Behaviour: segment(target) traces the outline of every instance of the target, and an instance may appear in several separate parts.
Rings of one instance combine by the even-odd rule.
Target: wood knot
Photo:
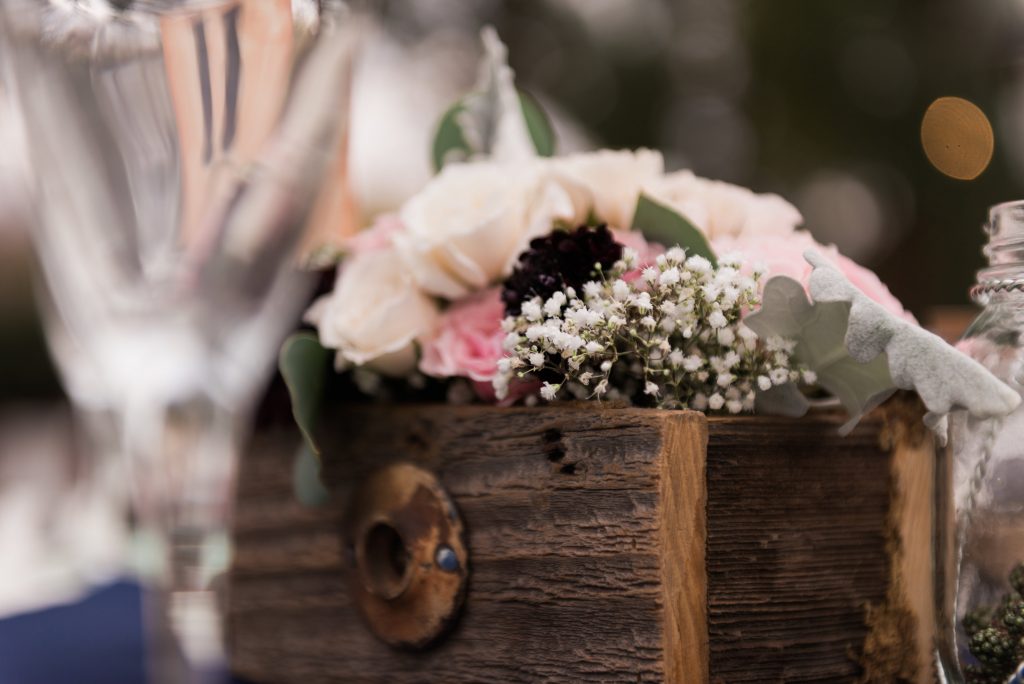
[[[562,461],[566,455],[566,451],[562,442],[562,431],[556,428],[549,428],[543,433],[544,451],[549,461],[556,463]]]

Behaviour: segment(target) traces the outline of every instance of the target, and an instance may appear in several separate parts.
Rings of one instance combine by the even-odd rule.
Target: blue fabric
[[[145,684],[141,619],[141,593],[136,583],[121,581],[98,590],[80,602],[0,620],[0,684]]]

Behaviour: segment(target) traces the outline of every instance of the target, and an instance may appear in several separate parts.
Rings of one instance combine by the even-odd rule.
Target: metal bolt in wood
[[[374,471],[357,488],[343,524],[343,545],[347,558],[346,571],[351,595],[371,631],[384,642],[401,648],[423,648],[437,641],[455,621],[463,600],[468,576],[468,556],[462,521],[453,503],[433,473],[408,463],[399,463]]]

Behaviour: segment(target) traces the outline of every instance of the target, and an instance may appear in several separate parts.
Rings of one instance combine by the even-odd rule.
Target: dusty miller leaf
[[[814,268],[808,285],[815,302],[827,304],[845,304],[850,306],[849,323],[845,338],[846,347],[854,359],[864,362],[884,353],[895,387],[915,390],[929,411],[925,418],[926,424],[936,431],[941,442],[945,443],[947,416],[953,410],[966,410],[976,418],[991,418],[1006,415],[1015,409],[1021,401],[1020,396],[976,361],[953,348],[937,336],[890,313],[851,284],[845,276],[815,251],[807,251],[805,257]]]
[[[493,28],[489,27],[480,32],[485,51],[477,83],[472,91],[447,110],[440,121],[432,146],[432,158],[436,172],[448,163],[483,157],[513,161],[532,158],[537,155],[550,156],[554,153],[555,137],[548,117],[533,98],[515,88],[513,72],[507,63],[507,49]]]
[[[977,362],[953,348],[933,334],[888,312],[853,286],[845,276],[817,253],[809,250],[804,256],[813,267],[809,287],[814,303],[809,302],[800,283],[787,277],[772,278],[765,286],[762,309],[746,318],[745,323],[762,337],[776,335],[797,341],[794,357],[817,373],[819,383],[838,397],[852,417],[842,430],[847,433],[862,416],[898,389],[916,390],[929,412],[924,421],[945,442],[948,412],[963,409],[980,419],[1006,415],[1020,403],[1020,396]]]
[[[478,156],[486,156],[489,151],[472,148],[464,135],[460,118],[465,110],[464,100],[459,100],[448,109],[440,120],[432,145],[432,161],[435,172],[440,170],[444,165],[468,160]],[[522,112],[532,144],[538,156],[549,157],[554,154],[556,142],[554,131],[546,113],[531,95],[523,91],[519,91]]]
[[[477,84],[473,91],[463,99],[463,111],[457,116],[464,136],[473,152],[502,160],[515,161],[535,157],[535,151],[523,113],[523,109],[514,81],[514,73],[507,63],[507,47],[502,43],[493,27],[486,27],[480,32],[485,54],[481,64]]]

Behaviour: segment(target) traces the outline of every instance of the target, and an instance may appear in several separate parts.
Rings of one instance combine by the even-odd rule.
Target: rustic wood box
[[[930,682],[933,444],[920,425],[917,405],[898,396],[843,438],[836,433],[844,417],[826,410],[798,420],[761,417],[707,417],[699,413],[572,405],[536,409],[444,406],[346,407],[325,420],[324,477],[334,496],[329,506],[311,510],[296,503],[291,482],[295,434],[261,435],[243,462],[236,522],[236,559],[231,576],[230,631],[233,670],[250,681],[267,683],[376,682],[395,684],[419,682]],[[468,576],[463,608],[447,633],[426,649],[395,648],[378,639],[354,603],[352,556],[344,530],[359,484],[378,469],[395,462],[414,463],[433,473],[454,502],[465,528]]]

